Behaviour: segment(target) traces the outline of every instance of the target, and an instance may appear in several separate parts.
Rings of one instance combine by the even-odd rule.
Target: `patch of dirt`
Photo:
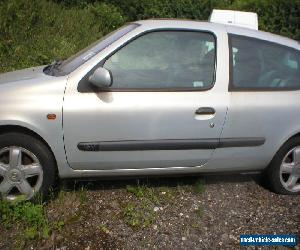
[[[139,180],[138,185],[136,180],[125,180],[82,182],[75,184],[75,191],[64,191],[50,201],[45,207],[47,215],[50,221],[60,220],[64,222],[62,226],[54,231],[49,239],[36,241],[27,241],[25,248],[30,249],[148,249],[235,249],[239,248],[239,234],[293,234],[300,235],[300,196],[287,196],[274,194],[258,184],[256,176],[231,175],[229,176],[210,176],[202,177],[200,184],[198,178],[194,177],[147,179]],[[0,244],[0,249],[10,249],[10,244],[5,239],[13,239],[14,229],[5,230],[7,237],[2,237]],[[74,181],[70,185],[74,187]]]

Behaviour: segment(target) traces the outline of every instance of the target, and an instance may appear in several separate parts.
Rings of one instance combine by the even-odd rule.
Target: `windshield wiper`
[[[56,60],[56,59],[49,65],[49,67],[50,65],[49,70],[53,71],[51,70],[56,69],[62,64],[62,60]]]
[[[44,70],[45,73],[52,75],[54,75],[54,71],[57,70],[58,70],[59,66],[61,65],[63,61],[61,60],[57,60],[55,59],[50,65],[46,66],[46,68]]]

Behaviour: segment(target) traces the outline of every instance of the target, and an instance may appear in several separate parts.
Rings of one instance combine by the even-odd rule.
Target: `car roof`
[[[133,23],[146,26],[150,29],[161,28],[174,28],[175,26],[178,28],[185,28],[189,27],[192,29],[196,27],[200,29],[203,28],[216,29],[216,30],[225,28],[226,31],[231,34],[246,36],[268,41],[281,44],[290,47],[300,50],[300,45],[299,41],[298,41],[282,36],[267,32],[231,25],[221,24],[205,21],[189,20],[181,19],[150,19],[146,20],[140,20]]]

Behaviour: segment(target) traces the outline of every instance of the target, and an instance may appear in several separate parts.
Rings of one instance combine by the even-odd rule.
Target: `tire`
[[[270,189],[276,193],[280,194],[295,195],[300,194],[300,137],[294,137],[287,141],[278,151],[267,168],[265,173],[268,181],[267,185],[271,188]]]
[[[33,136],[17,132],[12,132],[0,135],[0,195],[4,200],[13,201],[31,200],[34,198],[45,198],[49,194],[49,190],[54,186],[56,178],[56,170],[57,168],[55,159],[52,153],[46,145],[40,140]]]

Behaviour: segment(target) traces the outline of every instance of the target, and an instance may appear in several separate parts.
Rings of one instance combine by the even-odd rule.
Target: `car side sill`
[[[240,138],[204,139],[174,139],[152,140],[135,140],[113,141],[87,142],[80,142],[77,146],[79,150],[84,151],[90,151],[94,152],[101,151],[135,151],[158,150],[182,150],[205,149],[212,149],[230,147],[249,147],[260,146],[265,143],[265,138],[259,137],[244,137]]]

